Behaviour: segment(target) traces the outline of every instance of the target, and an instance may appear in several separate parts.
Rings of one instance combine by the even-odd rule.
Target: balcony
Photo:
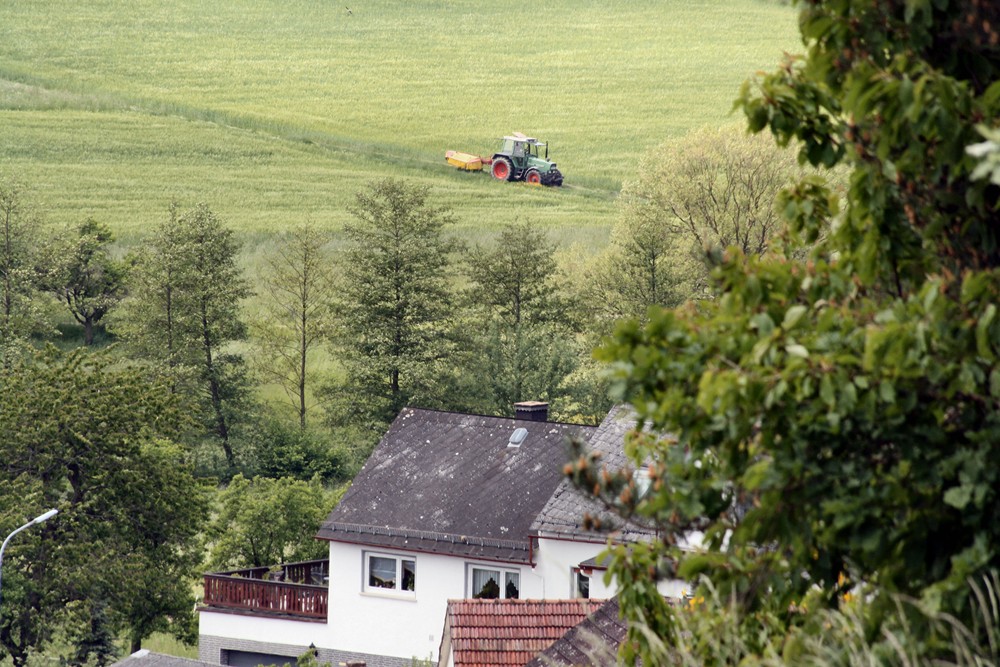
[[[217,609],[231,610],[235,612],[295,619],[327,621],[328,608],[328,560],[320,560],[286,564],[280,566],[251,568],[204,575],[204,593],[203,604],[208,610]]]

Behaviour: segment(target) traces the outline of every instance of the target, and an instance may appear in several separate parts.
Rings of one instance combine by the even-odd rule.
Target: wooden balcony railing
[[[328,560],[286,564],[279,569],[263,567],[208,574],[204,575],[204,594],[203,603],[207,606],[251,611],[286,616],[326,619],[328,610]]]

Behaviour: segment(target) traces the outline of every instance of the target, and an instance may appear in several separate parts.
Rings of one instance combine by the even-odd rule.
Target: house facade
[[[397,667],[438,659],[449,600],[473,599],[524,600],[606,599],[614,595],[614,585],[605,583],[599,557],[610,537],[583,530],[581,519],[591,502],[569,484],[561,472],[567,458],[567,438],[578,438],[606,452],[607,463],[624,465],[623,437],[635,424],[630,415],[616,409],[599,428],[547,422],[544,403],[523,404],[516,418],[500,418],[407,408],[400,413],[340,502],[320,528],[317,537],[329,542],[329,562],[287,565],[279,581],[266,581],[251,571],[206,575],[206,596],[200,615],[199,659],[230,665],[281,664],[314,647],[321,662]],[[617,541],[654,538],[653,532],[629,524],[610,538]]]

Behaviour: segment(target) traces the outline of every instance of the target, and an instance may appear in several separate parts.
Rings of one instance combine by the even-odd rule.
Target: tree
[[[699,247],[737,247],[746,255],[762,255],[779,229],[779,217],[774,207],[776,195],[800,172],[793,152],[779,147],[764,137],[747,134],[744,129],[736,127],[702,128],[679,139],[668,141],[650,152],[640,164],[640,172],[637,179],[622,186],[628,216],[652,221]]]
[[[30,208],[26,199],[24,186],[15,180],[7,178],[0,178],[0,353],[3,357],[3,368],[8,367],[12,357],[20,353],[29,335],[39,330],[44,324],[35,299],[39,289],[39,276],[36,270],[35,262],[41,240],[37,232],[39,223],[37,217]]]
[[[78,229],[77,238],[56,249],[51,263],[52,267],[45,279],[45,287],[63,303],[77,322],[84,327],[85,345],[92,345],[94,341],[94,328],[112,308],[116,306],[125,295],[126,264],[111,257],[107,246],[115,239],[109,227],[89,218]]]
[[[570,320],[568,299],[561,293],[558,271],[554,256],[556,247],[545,232],[528,222],[519,222],[504,226],[491,247],[476,246],[467,255],[468,276],[471,284],[469,292],[471,302],[480,306],[510,326],[517,326],[523,323],[548,322],[566,323]]]
[[[30,651],[44,648],[66,609],[82,605],[88,618],[98,624],[109,623],[116,633],[126,633],[135,649],[152,631],[165,630],[189,639],[194,618],[191,585],[201,556],[198,537],[208,516],[207,497],[194,478],[185,454],[173,441],[185,427],[182,406],[163,380],[105,354],[89,354],[79,350],[65,355],[50,349],[14,366],[0,387],[0,489],[4,489],[3,524],[12,526],[50,506],[61,512],[11,546],[4,563],[3,611],[0,615],[0,645],[18,667],[24,665]]]
[[[652,217],[632,215],[625,212],[613,228],[608,249],[596,260],[586,288],[587,298],[590,308],[599,320],[612,321],[627,317],[644,318],[647,310],[653,306],[673,307],[699,295],[699,287],[705,285],[705,267],[700,265],[692,252],[688,241],[680,241],[672,227]]]
[[[351,451],[340,442],[333,441],[328,431],[310,427],[303,429],[300,425],[281,418],[262,405],[256,411],[244,440],[247,447],[248,468],[258,475],[269,478],[289,477],[306,481],[318,476],[323,483],[349,479],[355,464]]]
[[[430,206],[427,188],[391,179],[373,182],[367,191],[358,193],[351,212],[355,220],[344,227],[347,245],[338,264],[343,277],[342,298],[338,309],[340,329],[336,337],[347,374],[346,383],[333,391],[333,419],[361,422],[380,432],[402,407],[411,402],[430,404],[438,398],[437,379],[453,346],[449,338],[449,318],[452,313],[451,256],[457,245],[442,234],[451,217],[446,209]]]
[[[846,209],[838,215],[836,198],[818,177],[806,177],[783,193],[778,206],[795,236],[818,245],[805,260],[782,249],[773,257],[754,258],[732,249],[713,276],[721,296],[713,302],[654,314],[648,325],[624,324],[602,354],[615,363],[619,392],[667,439],[640,438],[630,447],[636,465],[649,463],[654,492],[640,499],[622,475],[604,482],[587,459],[573,466],[584,483],[598,482],[609,501],[647,516],[668,536],[663,543],[617,555],[611,570],[625,583],[621,605],[637,628],[632,635],[650,665],[667,659],[649,637],[668,633],[671,614],[653,592],[650,573],[709,576],[741,609],[745,631],[759,630],[764,607],[779,633],[806,622],[795,603],[809,593],[815,603],[836,607],[854,581],[871,585],[868,622],[876,629],[897,593],[920,598],[931,608],[969,619],[968,579],[1000,567],[1000,473],[993,463],[1000,454],[1000,226],[1000,191],[977,171],[979,158],[965,149],[981,140],[976,123],[1000,117],[1000,6],[975,0],[903,3],[815,0],[804,5],[800,24],[808,53],[744,89],[740,102],[755,132],[768,128],[780,144],[800,142],[800,158],[822,168],[846,163],[851,173]],[[706,553],[686,554],[672,547],[678,533],[704,528]],[[920,650],[933,652],[934,640],[921,638]]]
[[[136,275],[130,296],[117,319],[117,330],[139,356],[159,360],[174,372],[176,391],[192,389],[197,395],[205,428],[221,446],[230,471],[235,467],[235,456],[231,440],[232,424],[245,397],[248,382],[242,357],[231,351],[230,344],[245,338],[245,326],[240,316],[240,302],[252,293],[237,262],[238,247],[231,232],[205,204],[200,204],[183,213],[172,205],[168,219],[158,230],[148,246],[132,259]]]
[[[317,477],[309,482],[288,478],[272,479],[257,477],[250,480],[237,473],[221,495],[221,510],[212,530],[216,540],[211,555],[211,566],[218,569],[258,567],[317,559],[325,555],[326,547],[314,538],[317,528],[335,504],[337,498],[325,492]]]
[[[264,279],[264,294],[268,299],[266,315],[255,329],[265,358],[262,364],[264,375],[280,385],[296,407],[300,426],[305,430],[309,399],[307,378],[314,353],[332,334],[332,303],[335,287],[332,267],[323,250],[329,240],[313,228],[302,226],[284,235],[272,254],[267,259],[267,273]]]
[[[779,217],[773,205],[780,189],[800,173],[792,151],[780,149],[765,138],[753,136],[734,126],[715,129],[706,128],[664,143],[642,158],[637,179],[624,183],[620,200],[620,217],[612,232],[610,247],[595,265],[588,287],[590,307],[606,322],[625,317],[643,317],[650,306],[674,307],[688,300],[704,297],[709,289],[709,251],[736,246],[746,254],[763,255],[779,231]]]
[[[490,247],[477,246],[468,253],[467,270],[470,286],[466,297],[474,313],[470,343],[477,359],[469,365],[486,389],[486,411],[498,414],[513,414],[513,404],[523,400],[554,400],[561,392],[561,383],[576,368],[579,355],[574,339],[572,305],[560,285],[560,277],[554,256],[556,247],[543,232],[526,221],[505,226]]]
[[[71,630],[70,634],[75,650],[68,663],[72,665],[83,667],[89,665],[107,665],[115,661],[118,653],[115,640],[107,613],[107,606],[103,601],[91,600],[81,606],[77,627]]]

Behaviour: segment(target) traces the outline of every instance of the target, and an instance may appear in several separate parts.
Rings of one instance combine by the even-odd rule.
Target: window
[[[365,560],[365,591],[387,592],[392,591],[404,594],[412,594],[415,590],[415,559],[385,554],[371,553],[366,552],[364,556]]]
[[[505,570],[497,568],[470,566],[470,597],[477,599],[518,599],[520,594],[519,571]]]
[[[637,490],[637,500],[643,499],[648,493],[652,482],[648,468],[639,468],[633,473],[633,477]]]
[[[573,578],[574,584],[573,597],[577,598],[590,599],[590,577],[579,568],[573,568]]]

